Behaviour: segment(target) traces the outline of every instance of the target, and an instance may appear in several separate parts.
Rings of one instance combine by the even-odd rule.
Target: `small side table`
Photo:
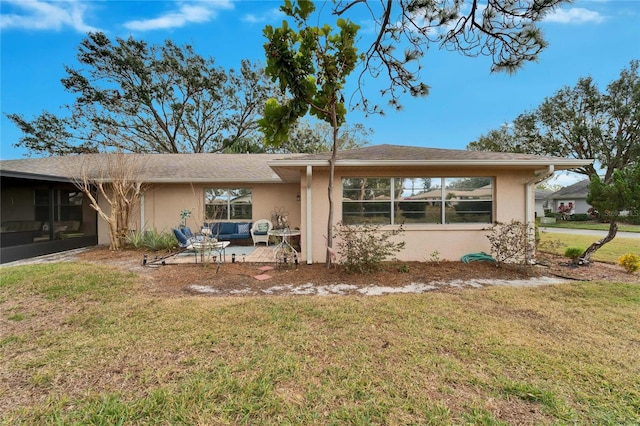
[[[301,230],[281,229],[275,229],[268,232],[267,234],[282,238],[281,242],[276,245],[274,249],[274,256],[276,264],[287,264],[291,259],[298,266],[298,253],[295,249],[289,242],[287,239],[293,236],[297,236],[301,235]]]
[[[201,261],[203,263],[205,263],[205,258],[210,255],[214,251],[218,253],[217,259],[217,263],[219,264],[226,260],[226,247],[230,245],[230,241],[218,241],[210,239],[204,239],[200,241],[196,241],[191,244],[195,250],[195,255],[196,263],[198,263],[198,255],[200,255]]]

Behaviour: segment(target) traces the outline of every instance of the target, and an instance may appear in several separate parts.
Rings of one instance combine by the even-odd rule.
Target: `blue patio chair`
[[[191,242],[191,239],[186,236],[181,229],[173,228],[172,230],[178,242],[179,247],[185,251],[190,250],[194,250],[194,248]]]
[[[185,226],[181,226],[179,229],[185,236],[187,239],[191,239],[194,236],[190,228]]]

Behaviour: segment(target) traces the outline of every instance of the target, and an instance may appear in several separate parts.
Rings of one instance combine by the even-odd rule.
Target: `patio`
[[[235,255],[235,261],[239,263],[243,262],[252,263],[274,263],[275,261],[274,252],[275,246],[230,246],[226,248],[226,263],[231,263],[234,255]],[[172,263],[194,263],[194,258],[195,256],[193,252],[186,252],[178,255],[173,259],[168,261]]]

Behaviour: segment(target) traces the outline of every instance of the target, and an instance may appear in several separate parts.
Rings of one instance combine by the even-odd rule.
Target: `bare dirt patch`
[[[218,269],[216,264],[175,263],[168,257],[166,266],[142,266],[143,252],[128,250],[113,252],[99,246],[76,255],[78,260],[108,264],[143,275],[148,281],[152,293],[179,296],[198,294],[225,296],[298,294],[302,295],[347,294],[377,294],[419,292],[457,288],[483,287],[487,285],[534,285],[558,283],[570,280],[627,282],[635,283],[640,281],[638,274],[629,274],[621,267],[595,261],[588,266],[575,267],[567,264],[565,258],[547,255],[535,266],[505,265],[498,267],[488,262],[474,262],[466,264],[461,262],[387,262],[381,271],[369,274],[348,274],[338,266],[327,269],[324,264],[278,267],[269,263],[223,263]],[[268,279],[262,280],[254,278],[265,273]],[[272,266],[272,270],[262,270],[266,266]]]

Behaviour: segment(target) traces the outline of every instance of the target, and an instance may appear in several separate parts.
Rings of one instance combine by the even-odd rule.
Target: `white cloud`
[[[82,2],[72,0],[54,1],[56,2],[35,0],[36,1],[12,0],[3,0],[5,4],[14,8],[14,13],[2,14],[0,17],[0,28],[5,29],[9,29],[14,28],[18,29],[41,30],[60,30],[65,27],[69,27],[79,32],[85,33],[91,31],[97,31],[97,28],[88,25],[84,20],[84,16],[87,9],[87,4]]]
[[[144,31],[182,27],[190,23],[198,23],[207,22],[218,17],[218,10],[228,10],[234,7],[231,1],[226,0],[224,1],[203,1],[186,3],[180,6],[177,10],[173,10],[155,18],[139,20],[134,20],[124,23],[124,27],[130,30],[139,31]]]
[[[242,21],[253,24],[259,24],[267,22],[271,22],[281,18],[285,16],[283,12],[281,12],[278,8],[274,8],[267,11],[259,15],[253,14],[246,14],[242,17]]]
[[[543,19],[546,22],[566,24],[602,23],[606,18],[598,12],[582,8],[571,8],[569,9],[558,9],[548,15]]]

